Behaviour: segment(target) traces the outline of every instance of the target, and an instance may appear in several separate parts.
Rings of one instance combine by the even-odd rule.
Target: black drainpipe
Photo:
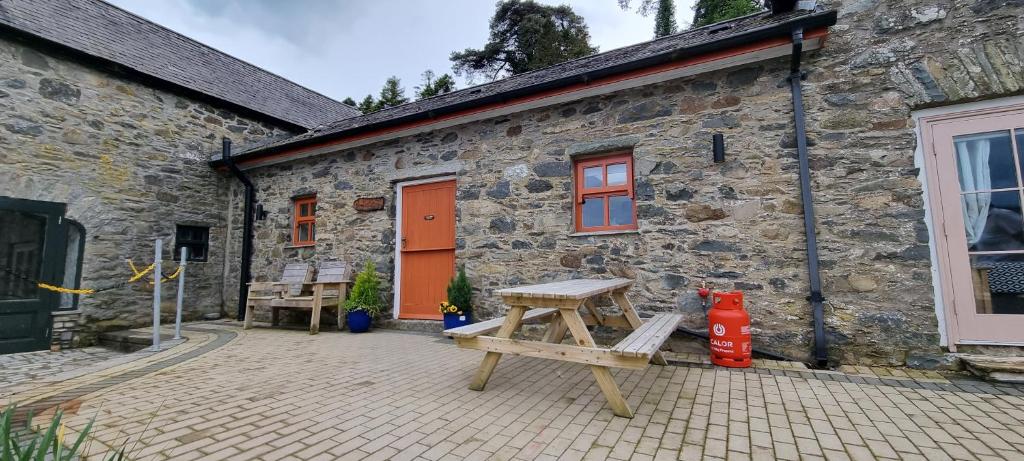
[[[818,252],[812,196],[804,110],[802,98],[802,80],[806,77],[801,68],[801,56],[803,44],[803,28],[796,28],[792,34],[792,48],[791,73],[788,79],[791,87],[794,113],[794,125],[799,161],[800,183],[807,251],[810,294],[808,298],[813,309],[814,335],[814,364],[818,367],[826,367],[828,363],[828,354],[824,326],[824,298],[822,294]]]
[[[247,285],[251,280],[252,243],[253,239],[253,208],[255,200],[255,188],[248,176],[238,168],[231,156],[231,140],[223,137],[222,159],[236,178],[244,185],[244,210],[243,233],[238,303],[237,308],[237,320],[244,320],[248,289]]]

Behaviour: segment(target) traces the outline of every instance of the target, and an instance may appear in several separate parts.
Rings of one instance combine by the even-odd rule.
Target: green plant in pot
[[[443,315],[445,329],[457,328],[472,323],[472,287],[465,272],[465,266],[459,268],[458,273],[450,282],[447,288],[448,301],[441,303],[440,310]]]
[[[373,317],[382,311],[382,303],[380,293],[380,281],[372,261],[368,260],[362,271],[357,275],[355,283],[344,305],[349,330],[354,333],[368,332]]]

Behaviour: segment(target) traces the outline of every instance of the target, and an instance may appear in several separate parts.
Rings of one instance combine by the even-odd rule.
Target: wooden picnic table
[[[642,369],[652,362],[659,365],[667,365],[659,349],[682,319],[680,314],[658,314],[644,322],[640,318],[626,294],[633,284],[631,279],[618,278],[614,279],[579,279],[505,289],[497,291],[509,308],[506,316],[448,330],[443,333],[454,338],[458,346],[487,351],[469,389],[482,391],[503,353],[589,364],[599,387],[616,415],[631,418],[633,414],[608,367]],[[596,345],[588,329],[588,325],[599,325],[632,330],[631,334],[614,346],[607,348]],[[525,321],[548,321],[543,340],[537,341],[512,338]],[[604,315],[593,304],[594,299],[608,294],[623,313],[617,315]],[[575,345],[561,344],[567,332],[572,336]]]

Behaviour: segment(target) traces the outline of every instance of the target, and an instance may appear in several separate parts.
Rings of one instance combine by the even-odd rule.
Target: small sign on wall
[[[354,201],[353,206],[357,211],[364,212],[376,211],[383,210],[385,205],[385,197],[362,197],[364,198],[359,198]]]

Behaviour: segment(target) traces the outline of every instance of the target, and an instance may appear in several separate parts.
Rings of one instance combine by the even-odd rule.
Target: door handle
[[[407,240],[404,236],[401,240],[401,244],[402,248],[406,248],[407,242]]]

